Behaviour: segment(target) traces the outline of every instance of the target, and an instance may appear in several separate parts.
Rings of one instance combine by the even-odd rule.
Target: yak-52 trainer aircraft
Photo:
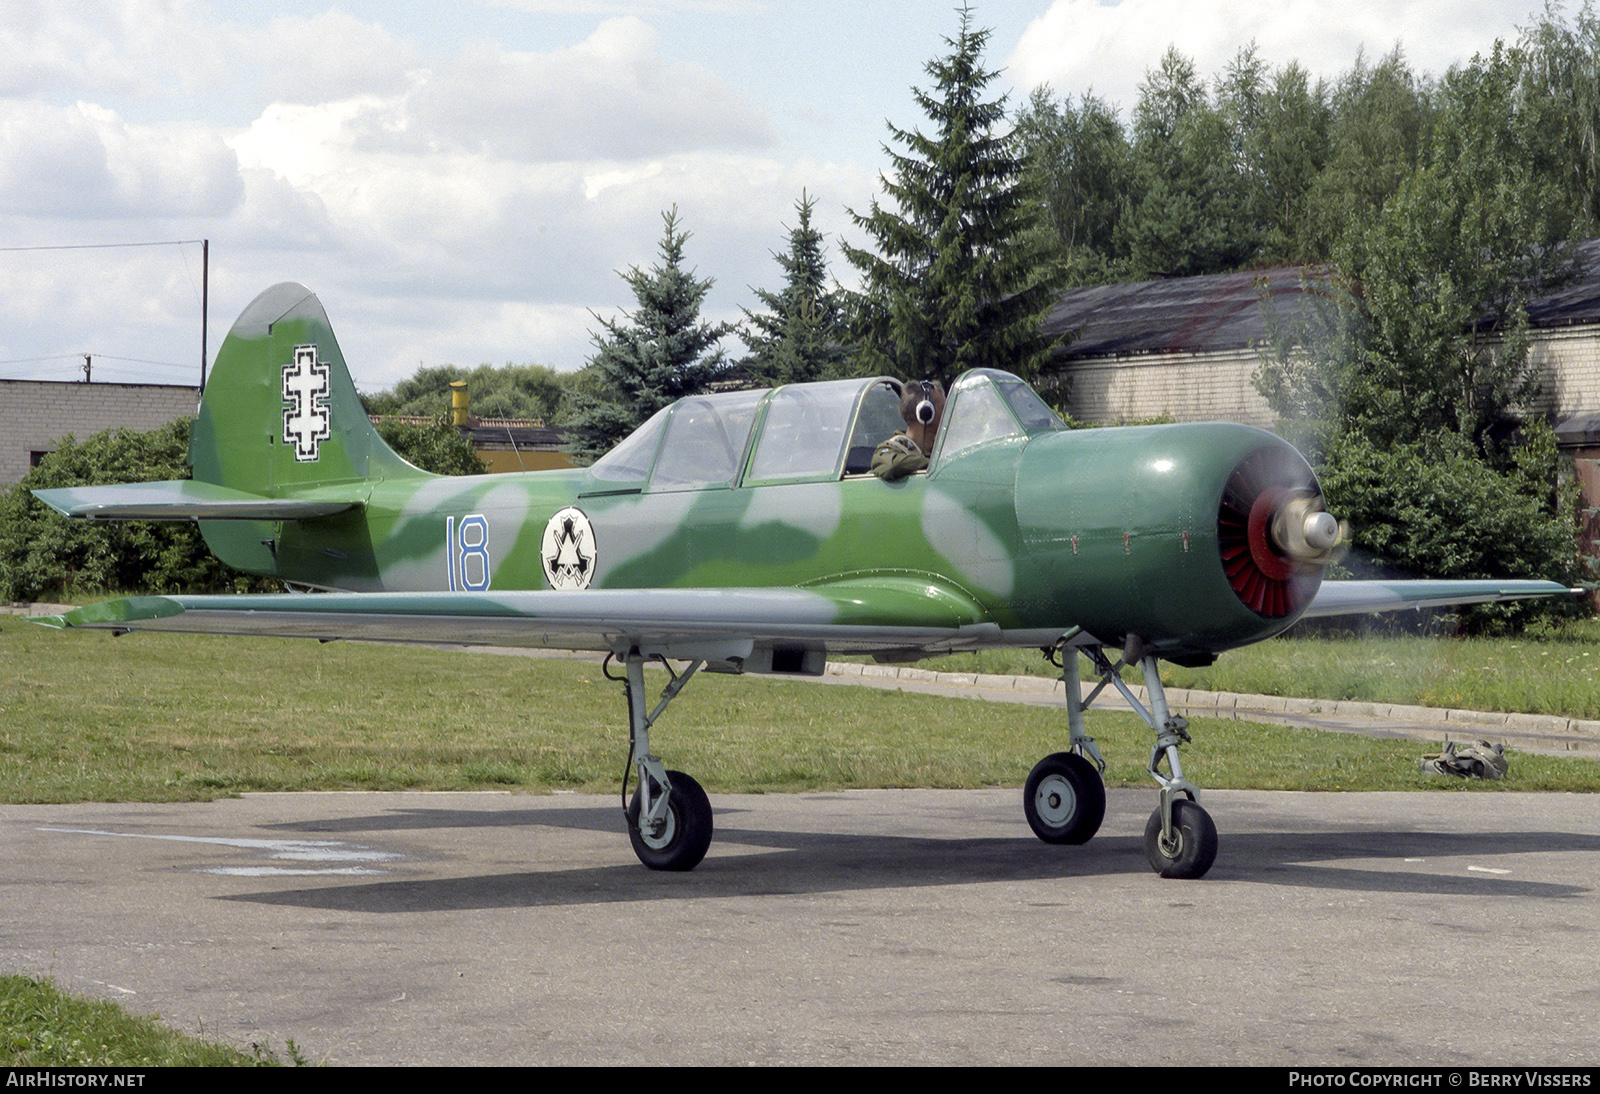
[[[1082,713],[1107,684],[1120,690],[1155,734],[1148,768],[1161,790],[1144,838],[1151,865],[1166,877],[1201,877],[1216,856],[1217,831],[1179,765],[1187,723],[1166,704],[1157,660],[1193,665],[1276,634],[1305,617],[1566,593],[1546,581],[1321,582],[1342,534],[1304,458],[1283,440],[1253,427],[1212,423],[1070,432],[1024,381],[1003,372],[976,369],[954,381],[928,469],[891,482],[868,473],[873,449],[901,428],[898,380],[856,379],[688,397],[661,411],[590,468],[475,477],[437,477],[410,466],[382,443],[363,411],[321,304],[305,287],[283,283],[264,292],[241,314],[220,351],[191,436],[192,480],[37,491],[42,500],[72,518],[197,520],[209,546],[229,566],[325,593],[139,597],[87,606],[40,621],[57,626],[604,650],[622,667],[638,787],[625,811],[636,854],[651,869],[692,870],[712,840],[712,810],[701,786],[654,755],[648,731],[697,670],[818,675],[832,651],[899,659],[996,646],[1039,647],[1064,667],[1069,746],[1041,760],[1026,780],[1023,813],[1046,843],[1082,844],[1096,833],[1105,812],[1104,767]],[[643,667],[681,661],[653,710],[646,702]],[[1117,673],[1122,664],[1140,665],[1150,703],[1146,710]],[[1079,684],[1077,657],[1089,659],[1102,681],[1085,699]]]

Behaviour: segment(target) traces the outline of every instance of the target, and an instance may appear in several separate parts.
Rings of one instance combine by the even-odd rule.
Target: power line
[[[207,368],[209,311],[209,239],[188,239],[186,240],[146,241],[115,243],[6,246],[0,248],[0,253],[7,253],[129,248],[183,246],[199,244],[202,248],[201,323],[200,388],[204,389]],[[166,365],[166,362],[141,362],[154,365]],[[187,272],[187,254],[183,258]],[[88,369],[86,354],[86,375]],[[133,361],[137,359],[123,359]]]
[[[0,248],[0,252],[51,251],[60,250],[103,249],[187,245],[205,242],[199,239],[185,240],[115,243],[62,245],[6,246]]]
[[[183,368],[189,368],[190,366],[174,362],[122,357],[113,355],[94,353],[96,360],[108,360],[151,365],[164,367]]]
[[[83,355],[79,353],[62,354],[10,360],[0,360],[0,365],[26,364],[69,359],[75,359]]]

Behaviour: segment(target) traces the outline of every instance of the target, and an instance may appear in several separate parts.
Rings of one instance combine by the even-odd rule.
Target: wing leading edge
[[[924,582],[881,578],[805,588],[662,589],[464,593],[353,593],[135,597],[98,603],[30,621],[52,627],[381,641],[386,642],[622,651],[640,646],[670,657],[744,663],[754,651],[780,647],[919,655],[1005,645],[1006,634],[966,597]],[[1341,581],[1324,583],[1303,616],[1316,617],[1582,593],[1548,581]]]
[[[1373,612],[1383,612],[1425,607],[1438,607],[1568,595],[1582,595],[1585,590],[1571,589],[1556,582],[1539,580],[1446,580],[1344,581],[1324,581],[1301,618],[1313,618]]]

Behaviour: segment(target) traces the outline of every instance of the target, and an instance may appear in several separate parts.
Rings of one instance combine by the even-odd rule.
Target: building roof
[[[1279,267],[1270,269],[1074,289],[1063,295],[1042,326],[1047,335],[1061,336],[1076,331],[1076,337],[1058,353],[1058,360],[1164,353],[1207,353],[1252,348],[1268,340],[1266,317],[1260,303],[1265,293],[1281,317],[1291,317],[1304,307],[1318,282],[1317,268]],[[1577,244],[1580,274],[1572,284],[1529,303],[1529,319],[1536,329],[1600,322],[1600,238]]]
[[[548,427],[541,422],[511,419],[481,419],[473,418],[468,426],[463,428],[475,448],[533,448],[547,450],[559,448],[568,440],[562,432]]]
[[[1283,268],[1074,289],[1065,294],[1045,319],[1043,330],[1049,336],[1077,334],[1058,356],[1065,360],[1153,353],[1201,353],[1254,347],[1269,337],[1260,303],[1263,289],[1286,308],[1294,310],[1306,288],[1306,279],[1299,268]]]
[[[1557,423],[1554,428],[1558,444],[1563,448],[1600,446],[1600,412],[1578,415]]]
[[[1600,238],[1580,242],[1575,249],[1580,271],[1577,277],[1566,286],[1546,296],[1530,301],[1528,311],[1532,327],[1546,329],[1572,325],[1600,323]]]

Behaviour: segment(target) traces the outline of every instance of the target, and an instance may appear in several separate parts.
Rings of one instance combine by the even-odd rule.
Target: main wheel
[[[1096,833],[1104,818],[1106,799],[1103,781],[1093,765],[1077,754],[1064,752],[1047,756],[1033,768],[1025,785],[1023,799],[1025,816],[1034,833],[1044,842],[1062,844],[1083,844]]]
[[[1163,838],[1161,812],[1159,807],[1152,815],[1146,827],[1144,841],[1147,857],[1153,869],[1164,878],[1193,879],[1203,877],[1212,866],[1218,849],[1218,838],[1216,828],[1208,813],[1193,801],[1181,798],[1173,802],[1173,839],[1169,842]]]
[[[629,836],[636,854],[642,863],[650,869],[668,871],[688,871],[698,865],[708,851],[713,836],[713,816],[708,797],[697,781],[682,772],[668,770],[667,777],[672,785],[662,829],[654,835],[643,835],[639,830],[640,798],[637,790],[626,811]]]

